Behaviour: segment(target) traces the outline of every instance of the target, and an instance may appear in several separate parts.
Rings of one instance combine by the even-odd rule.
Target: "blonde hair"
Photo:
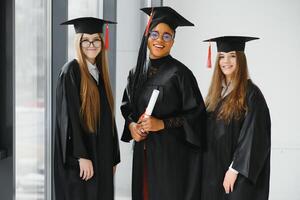
[[[233,86],[233,90],[227,95],[218,112],[217,118],[229,122],[233,118],[238,119],[247,111],[246,98],[246,93],[247,81],[249,77],[246,57],[243,51],[236,51],[237,67],[234,73],[231,83]],[[215,67],[208,94],[206,100],[207,111],[211,112],[215,111],[221,99],[222,85],[222,81],[225,80],[225,76],[222,72],[219,65],[220,53],[218,53],[215,65]]]
[[[90,132],[94,133],[96,132],[97,124],[100,118],[100,101],[101,101],[97,86],[95,82],[89,72],[87,66],[86,57],[82,50],[81,45],[81,41],[83,34],[76,34],[75,41],[75,47],[77,56],[77,60],[79,64],[80,68],[81,77],[80,90],[81,106],[80,110],[80,114],[87,128]],[[104,42],[99,32],[99,36],[102,42],[101,45],[101,52],[97,55],[96,60],[96,65],[99,70],[103,80],[106,93],[113,118],[114,118],[114,101],[110,82],[108,62],[107,53],[106,49],[104,47]]]

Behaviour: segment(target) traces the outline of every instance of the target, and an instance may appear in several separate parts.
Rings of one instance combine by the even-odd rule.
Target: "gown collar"
[[[87,65],[89,72],[96,81],[98,84],[99,78],[99,71],[96,65],[97,64],[92,64],[87,60],[86,59]]]
[[[222,83],[222,88],[221,97],[223,98],[227,96],[228,94],[232,92],[233,88],[233,86],[232,82],[229,82],[227,85],[226,82],[223,78]]]
[[[151,66],[160,66],[161,65],[172,58],[172,56],[171,55],[167,55],[167,56],[156,59],[151,59],[150,57],[150,62]]]

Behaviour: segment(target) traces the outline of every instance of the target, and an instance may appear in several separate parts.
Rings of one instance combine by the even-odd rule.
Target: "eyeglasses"
[[[94,47],[97,48],[101,47],[101,40],[97,39],[98,40],[91,41],[87,40],[83,40],[81,41],[81,45],[83,48],[87,48],[91,46],[92,43]]]
[[[162,34],[162,39],[166,42],[171,42],[169,41],[173,40],[173,35],[172,35],[169,33],[166,32]],[[159,32],[157,31],[151,31],[149,37],[153,40],[157,40],[160,36]]]

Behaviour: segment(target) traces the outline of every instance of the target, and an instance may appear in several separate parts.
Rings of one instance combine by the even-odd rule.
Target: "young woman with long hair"
[[[246,58],[244,51],[245,42],[259,38],[235,36],[225,36],[207,40],[210,42],[217,42],[218,53],[209,91],[206,100],[206,105],[208,114],[207,127],[207,150],[204,155],[203,168],[202,191],[202,199],[209,200],[267,200],[269,193],[270,161],[270,130],[271,124],[270,119],[269,110],[263,95],[260,90],[251,80],[249,76]]]
[[[57,200],[92,200],[105,199],[110,200],[114,199],[114,195],[113,176],[116,166],[120,161],[119,146],[114,114],[114,101],[109,76],[107,56],[104,41],[101,35],[103,25],[111,22],[95,18],[88,17],[75,19],[62,23],[68,25],[74,25],[76,33],[75,42],[76,58],[67,63],[63,66],[59,76],[57,90],[55,144],[54,174],[55,182],[55,191]]]

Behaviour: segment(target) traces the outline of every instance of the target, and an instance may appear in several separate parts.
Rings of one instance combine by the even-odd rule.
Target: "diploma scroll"
[[[154,89],[150,98],[148,105],[144,114],[140,117],[139,122],[144,118],[145,118],[152,115],[152,112],[156,103],[159,93],[159,90],[155,89]]]
[[[154,89],[153,91],[147,107],[145,113],[145,115],[149,115],[148,116],[152,115],[152,112],[156,103],[159,93],[159,90]]]

